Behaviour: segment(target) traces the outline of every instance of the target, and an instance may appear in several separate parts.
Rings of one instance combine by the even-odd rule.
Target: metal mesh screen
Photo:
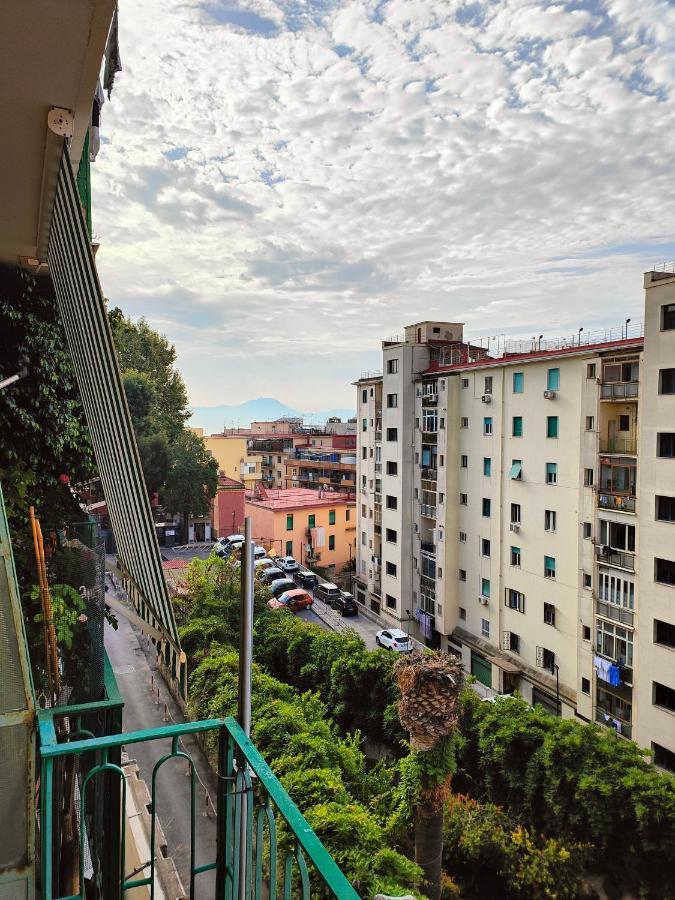
[[[0,822],[4,823],[2,840],[0,842],[0,871],[6,868],[21,866],[26,860],[28,828],[27,815],[30,802],[29,792],[32,784],[28,777],[29,730],[26,725],[15,725],[0,728],[0,758],[3,762],[0,768]]]

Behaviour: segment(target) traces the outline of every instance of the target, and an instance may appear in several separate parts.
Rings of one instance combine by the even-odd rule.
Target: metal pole
[[[254,561],[253,541],[251,535],[251,517],[246,515],[244,522],[244,542],[242,550],[241,571],[240,634],[239,661],[238,710],[238,722],[248,737],[250,736],[251,722],[252,664],[253,625]],[[247,871],[248,855],[247,838],[248,834],[246,798],[242,798],[241,809],[239,855],[239,875],[238,894],[239,900],[247,900],[246,889],[249,880]],[[243,768],[247,767],[245,760],[240,756],[237,763]]]
[[[561,716],[560,700],[559,687],[559,665],[555,663],[556,685],[556,691],[557,713],[557,717]]]

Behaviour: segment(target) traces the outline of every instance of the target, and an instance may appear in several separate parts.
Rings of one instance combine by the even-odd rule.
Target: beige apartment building
[[[655,751],[656,763],[675,770],[675,481],[668,468],[675,465],[675,275],[647,273],[645,329],[626,323],[614,332],[484,346],[466,344],[460,323],[424,322],[406,328],[404,338],[383,342],[383,373],[368,374],[358,381],[357,505],[357,598],[386,624],[407,629],[429,645],[461,655],[467,671],[493,692],[520,692],[527,701],[564,716],[597,721]]]

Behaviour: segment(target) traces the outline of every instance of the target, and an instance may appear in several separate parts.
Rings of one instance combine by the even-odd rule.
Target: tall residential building
[[[517,689],[527,701],[564,715],[599,721],[655,750],[658,762],[671,766],[675,761],[675,663],[675,595],[675,499],[668,496],[668,455],[675,458],[675,373],[675,276],[647,275],[646,332],[627,323],[615,332],[550,341],[507,342],[496,349],[467,344],[458,323],[423,322],[406,328],[404,339],[383,342],[383,371],[358,380],[357,598],[389,625],[407,629],[429,645],[460,654],[468,671],[487,687],[506,694]]]

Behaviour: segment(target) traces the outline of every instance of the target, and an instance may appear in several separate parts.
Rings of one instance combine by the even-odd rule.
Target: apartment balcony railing
[[[359,900],[355,892],[253,744],[233,718],[207,720],[92,738],[89,732],[71,733],[66,743],[58,743],[54,717],[64,711],[58,708],[39,712],[40,757],[41,763],[40,798],[42,889],[43,900],[76,900],[54,891],[58,875],[58,825],[60,808],[56,800],[72,773],[74,759],[82,777],[79,799],[80,878],[83,897],[85,889],[85,849],[96,838],[96,828],[106,828],[105,855],[91,855],[94,882],[106,890],[100,896],[121,896],[132,888],[153,888],[158,853],[154,814],[152,822],[148,864],[140,872],[126,873],[126,828],[119,825],[125,822],[127,788],[124,771],[119,762],[120,750],[128,745],[170,739],[170,749],[159,758],[153,769],[151,789],[151,810],[157,810],[157,775],[164,763],[182,759],[189,769],[191,803],[185,814],[190,817],[191,834],[189,898],[195,898],[195,879],[202,872],[215,871],[217,897],[246,896],[256,900],[277,896],[310,898],[310,874],[320,885],[319,894]],[[192,759],[179,743],[183,736],[211,733],[217,740],[218,755],[217,840],[215,859],[197,866],[195,861],[196,771]],[[117,806],[101,820],[93,821],[92,808],[100,795],[108,795]],[[285,835],[282,843],[277,823],[280,818]]]
[[[422,433],[422,443],[426,445],[433,445],[437,444],[437,431],[433,431],[423,430]]]
[[[629,382],[606,382],[601,384],[600,397],[601,400],[611,400],[615,401],[634,400],[638,400],[639,386],[639,381],[631,381]]]
[[[422,466],[420,469],[421,479],[435,481],[437,480],[437,468],[433,467],[426,467]]]
[[[420,604],[423,609],[422,601],[425,600],[432,605],[430,609],[425,609],[428,612],[434,612],[433,604],[436,598],[435,579],[421,573],[420,578]]]
[[[628,512],[635,512],[636,504],[636,497],[630,495],[606,493],[599,490],[598,495],[598,506],[607,509]]]
[[[638,454],[638,444],[637,439],[621,438],[615,438],[611,439],[600,439],[599,448],[600,453],[615,454],[632,456]]]
[[[631,572],[635,572],[635,554],[628,552],[601,545],[596,545],[596,557],[597,561],[604,564],[618,567]]]
[[[374,466],[375,468],[375,472],[377,472],[381,473],[382,471],[382,463],[380,462],[375,462]]]
[[[380,525],[381,525],[382,516],[381,509],[376,509],[374,511],[374,520],[375,524]]]
[[[631,724],[610,713],[601,707],[599,705],[596,709],[596,722],[617,730],[616,726],[614,723],[615,720],[620,723],[620,734],[628,739],[632,739],[632,728]]]
[[[596,614],[611,620],[628,626],[633,627],[634,623],[634,611],[596,598]]]
[[[376,430],[375,433],[375,441],[378,442],[382,442],[382,431],[380,430]]]
[[[433,505],[425,504],[421,504],[420,509],[421,515],[425,517],[435,519],[437,512],[437,507]]]
[[[435,556],[436,548],[434,543],[430,542],[420,541],[420,548],[422,552],[430,554]]]
[[[376,505],[380,505],[381,508],[382,497],[381,493],[377,492],[376,491],[373,495],[374,502]]]
[[[422,406],[427,407],[432,407],[437,405],[438,399],[438,395],[434,393],[435,394],[426,394],[422,396]]]
[[[419,608],[424,612],[430,615],[435,615],[435,592],[430,594],[421,590],[419,600]]]

